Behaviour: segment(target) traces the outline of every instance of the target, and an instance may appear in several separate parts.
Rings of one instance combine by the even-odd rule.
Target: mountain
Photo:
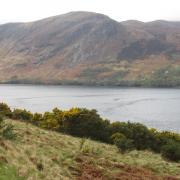
[[[0,83],[33,83],[56,84],[84,84],[107,85],[135,85],[170,86],[176,86],[180,85],[180,22],[156,21],[146,23],[132,20],[128,21],[120,22],[115,21],[104,15],[90,12],[71,12],[66,14],[48,18],[34,22],[24,23],[12,23],[0,25]]]

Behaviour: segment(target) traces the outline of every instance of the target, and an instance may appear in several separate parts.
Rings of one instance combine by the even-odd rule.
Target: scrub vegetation
[[[9,134],[14,134],[14,138],[7,138],[1,135],[0,146],[0,175],[1,179],[49,179],[122,179],[163,179],[180,179],[179,142],[180,144],[179,134],[168,132],[159,132],[154,129],[149,129],[140,123],[120,122],[111,123],[107,120],[103,120],[95,110],[90,110],[77,108],[73,108],[67,111],[63,111],[56,108],[51,112],[40,114],[18,109],[12,110],[5,103],[0,103],[0,112],[3,122],[7,127],[10,126]]]

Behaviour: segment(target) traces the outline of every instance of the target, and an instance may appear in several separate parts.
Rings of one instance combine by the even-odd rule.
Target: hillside
[[[87,180],[96,179],[101,180],[112,179],[117,179],[121,180],[128,179],[134,180],[138,179],[147,180],[147,179],[151,180],[174,180],[180,178],[180,163],[174,163],[163,160],[160,155],[145,151],[131,151],[133,152],[123,154],[119,153],[115,146],[105,144],[89,140],[84,141],[81,139],[65,135],[51,131],[47,131],[31,125],[30,124],[12,120],[6,120],[7,123],[11,123],[15,126],[15,130],[17,137],[15,141],[5,140],[1,140],[0,145],[0,157],[1,161],[0,168],[0,179],[5,180],[28,179],[45,179],[49,180],[54,179],[78,179]]]
[[[137,21],[133,21],[117,22],[104,15],[90,12],[72,12],[66,14],[53,17],[34,22],[26,23],[12,23],[0,25],[0,82],[5,83],[9,82],[14,83],[33,83],[56,84],[86,84],[109,85],[127,85],[176,86],[180,85],[180,22],[157,21],[145,23]]]

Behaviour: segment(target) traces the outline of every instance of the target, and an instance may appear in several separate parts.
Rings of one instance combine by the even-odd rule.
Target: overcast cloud
[[[173,20],[175,21],[180,20],[180,0],[0,0],[0,23],[13,22],[21,22],[32,21],[40,19],[47,17],[61,14],[66,13],[70,11],[91,11],[100,13],[105,14],[118,21],[122,21],[126,20],[133,19],[144,21],[150,21],[160,19],[169,20]]]

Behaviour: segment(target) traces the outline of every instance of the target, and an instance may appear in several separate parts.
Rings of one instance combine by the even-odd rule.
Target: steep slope
[[[145,76],[150,77],[153,71],[171,65],[179,67],[180,57],[180,22],[157,21],[148,23],[144,23],[136,21],[128,21],[120,23],[115,21],[104,15],[88,12],[72,12],[67,14],[61,15],[34,22],[26,23],[13,23],[2,25],[0,27],[0,82],[13,82],[36,83],[63,83],[100,84],[111,84],[116,85],[131,82],[135,82]],[[180,83],[179,78],[177,83]]]
[[[136,21],[125,21],[127,22],[122,22],[123,26],[124,24],[130,32],[134,37],[134,39],[136,39],[135,43],[132,43],[121,52],[128,51],[130,52],[126,52],[128,57],[132,59],[143,58],[144,56],[160,54],[158,55],[173,55],[171,54],[180,52],[180,23],[178,22],[159,21],[155,21],[147,23],[144,23]]]
[[[6,123],[11,123],[14,125],[17,138],[13,141],[1,139],[0,144],[0,179],[7,180],[5,179],[11,180],[34,179],[38,180],[41,179],[45,180],[60,179],[66,180],[79,179],[83,180],[100,179],[106,180],[110,179],[113,180],[117,179],[121,180],[128,179],[134,180],[138,179],[147,180],[145,179],[154,180],[175,180],[180,178],[180,168],[179,163],[174,163],[163,160],[160,155],[145,151],[133,151],[128,153],[122,154],[113,146],[89,140],[84,140],[70,136],[65,135],[51,131],[44,130],[23,122],[20,122],[12,120],[6,120]]]

